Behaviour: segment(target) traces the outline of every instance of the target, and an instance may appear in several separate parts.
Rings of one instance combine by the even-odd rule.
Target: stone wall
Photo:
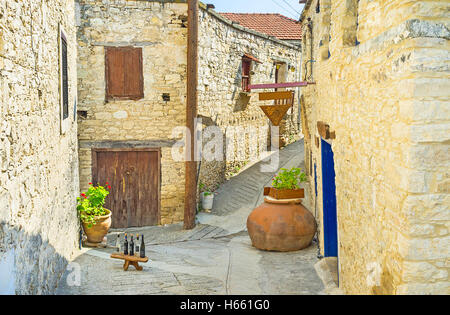
[[[448,181],[450,126],[448,104],[450,96],[449,73],[449,38],[448,2],[442,1],[418,1],[400,0],[368,1],[320,0],[320,12],[316,13],[317,0],[308,1],[302,17],[304,28],[303,54],[304,68],[309,69],[307,76],[318,84],[303,89],[304,123],[307,161],[317,165],[318,198],[315,199],[313,169],[310,169],[312,198],[316,205],[319,216],[320,241],[322,253],[323,249],[321,153],[315,142],[319,139],[317,122],[325,122],[337,136],[331,140],[335,163],[338,224],[340,283],[346,293],[363,294],[449,294],[450,218],[449,179]],[[312,38],[308,25],[308,18],[312,19]],[[312,67],[306,61],[315,59]]]
[[[223,150],[227,157],[222,161],[208,161],[204,159],[201,166],[200,180],[208,189],[213,190],[229,176],[236,172],[244,165],[256,157],[252,153],[250,147],[256,148],[256,152],[265,151],[268,143],[269,120],[259,106],[273,103],[273,101],[259,102],[258,93],[264,90],[254,90],[250,93],[244,93],[241,86],[242,72],[242,58],[244,54],[249,54],[258,59],[261,63],[252,62],[252,84],[275,83],[275,62],[285,63],[280,68],[280,82],[289,82],[300,81],[300,48],[291,44],[245,28],[224,18],[212,10],[207,10],[201,6],[199,26],[199,106],[198,113],[203,122],[204,127],[215,126],[220,128],[224,136],[224,146]],[[280,127],[281,141],[287,144],[297,139],[299,134],[298,95],[297,89],[293,111],[286,115]],[[245,128],[253,128],[257,133],[244,136]],[[234,135],[230,132],[237,127],[243,127],[242,132],[238,132]],[[234,143],[234,150],[231,145],[227,151],[227,144]]]
[[[184,163],[172,161],[171,146],[179,135],[172,135],[173,129],[178,126],[185,126],[185,113],[187,49],[187,3],[167,3],[167,1],[79,1],[77,8],[78,24],[78,80],[79,114],[79,130],[80,152],[80,174],[81,190],[86,189],[91,179],[91,147],[102,147],[105,142],[129,143],[128,147],[147,147],[162,146],[161,173],[162,178],[161,189],[161,224],[183,221],[184,201]],[[143,53],[144,98],[139,100],[105,100],[105,47],[125,46],[142,47]],[[164,92],[170,94],[170,101],[164,101],[163,96]]]
[[[162,224],[183,220],[184,200],[184,163],[174,162],[171,155],[171,147],[181,135],[172,133],[175,127],[185,125],[187,7],[186,3],[174,3],[162,1],[78,1],[77,14],[79,50],[78,66],[79,102],[80,177],[82,191],[92,179],[91,149],[115,142],[122,147],[127,143],[134,147],[144,147],[152,143],[164,143],[162,154],[162,185],[161,210]],[[201,4],[199,32],[199,116],[205,126],[219,126],[223,133],[236,126],[261,128],[258,136],[244,137],[237,135],[227,139],[235,142],[237,149],[229,156],[232,160],[215,162],[203,162],[201,170],[201,180],[212,190],[225,179],[225,174],[236,170],[250,160],[250,143],[266,148],[268,119],[257,105],[257,92],[243,96],[241,88],[241,61],[244,53],[251,53],[263,62],[253,67],[253,83],[274,83],[275,68],[274,62],[285,62],[280,72],[283,81],[296,81],[299,77],[300,50],[295,46],[232,24],[214,12],[205,10]],[[127,46],[143,47],[144,98],[140,100],[105,101],[105,47]],[[286,117],[281,126],[283,143],[292,142],[298,135],[298,103],[296,101],[293,113]],[[163,101],[163,93],[170,93],[170,101]],[[235,157],[243,152],[243,157],[236,161]]]
[[[49,294],[54,292],[58,281],[77,246],[79,226],[76,211],[76,198],[79,192],[76,124],[73,107],[76,100],[76,41],[74,21],[74,1],[17,1],[0,1],[0,278],[11,281],[7,287],[2,282],[0,293],[36,294]],[[65,30],[68,45],[69,105],[68,129],[63,135],[60,131],[60,107],[59,24]]]

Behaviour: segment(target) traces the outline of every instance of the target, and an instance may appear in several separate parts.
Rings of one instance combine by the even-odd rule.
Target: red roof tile
[[[277,38],[283,40],[300,40],[302,32],[301,24],[296,21],[296,20],[289,18],[277,13],[220,13],[221,15],[230,20],[238,23],[242,26]]]

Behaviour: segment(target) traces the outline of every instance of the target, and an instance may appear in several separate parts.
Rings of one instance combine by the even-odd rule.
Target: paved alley
[[[313,266],[317,263],[317,247],[315,243],[305,250],[289,253],[264,252],[253,248],[245,227],[247,215],[262,201],[262,187],[269,184],[274,173],[260,173],[260,162],[249,167],[220,187],[213,212],[198,214],[199,225],[191,231],[184,231],[181,224],[159,227],[152,227],[139,229],[113,230],[108,236],[108,245],[113,245],[118,233],[127,233],[145,235],[147,254],[151,261],[142,265],[145,269],[140,273],[132,267],[125,273],[122,268],[123,262],[108,258],[115,249],[83,249],[70,266],[60,283],[57,294],[170,294],[207,295],[222,294],[231,295],[324,294],[324,287]],[[280,151],[280,167],[297,167],[302,165],[303,153],[303,141],[299,141]]]

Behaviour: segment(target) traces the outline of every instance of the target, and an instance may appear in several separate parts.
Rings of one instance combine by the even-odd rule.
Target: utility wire
[[[281,8],[286,12],[290,14],[288,15],[294,15],[294,16],[298,14],[296,13],[295,13],[289,8],[287,8],[276,0],[272,0],[272,2],[273,2]],[[296,12],[295,9],[294,11]]]
[[[286,12],[290,14],[289,15],[293,14],[293,12],[287,9],[279,3],[274,0],[271,1],[281,8]]]
[[[285,0],[281,0],[284,2],[294,11],[300,16],[302,14],[296,10],[290,3]]]

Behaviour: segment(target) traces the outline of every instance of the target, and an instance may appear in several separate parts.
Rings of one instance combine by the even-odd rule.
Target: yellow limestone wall
[[[87,189],[92,177],[91,147],[102,147],[103,143],[113,141],[126,143],[133,147],[161,147],[161,224],[168,224],[183,221],[185,181],[184,162],[176,161],[172,158],[171,146],[183,136],[177,138],[172,135],[173,129],[179,126],[185,126],[185,113],[187,49],[187,7],[187,3],[163,3],[159,1],[116,1],[80,0],[77,11],[78,35],[78,94],[79,102],[78,111],[86,110],[87,118],[79,117],[79,133],[80,185],[82,191]],[[142,47],[143,55],[144,99],[139,100],[123,100],[105,101],[105,46],[125,46]],[[162,96],[165,92],[170,94],[170,101],[165,102]]]
[[[320,0],[320,12],[316,13],[317,0],[307,2],[302,21],[304,28],[303,51],[303,72],[307,66],[308,74],[302,74],[317,84],[303,89],[303,128],[305,135],[307,164],[317,165],[318,196],[315,200],[313,171],[311,175],[311,197],[317,209],[322,253],[323,249],[321,154],[316,142],[318,121],[326,122],[337,137],[331,141],[335,159],[339,252],[340,284],[344,292],[351,294],[449,294],[450,221],[449,172],[450,117],[449,112],[450,85],[449,74],[449,1],[387,0],[383,1],[355,0]],[[307,60],[311,60],[311,34],[308,29],[308,17],[312,22],[312,44],[313,74]],[[356,29],[355,16],[359,21]]]
[[[53,294],[60,278],[78,248],[79,226],[76,208],[76,198],[79,194],[77,143],[77,124],[73,114],[77,91],[76,43],[73,0],[25,1],[1,0],[0,5],[0,261],[2,265],[0,272],[0,294]],[[67,129],[61,134],[60,121],[61,96],[60,89],[60,29],[64,31],[67,40],[68,104],[68,117],[65,121]],[[11,279],[11,287],[5,292],[5,277]],[[12,263],[4,264],[8,257],[12,257]]]

